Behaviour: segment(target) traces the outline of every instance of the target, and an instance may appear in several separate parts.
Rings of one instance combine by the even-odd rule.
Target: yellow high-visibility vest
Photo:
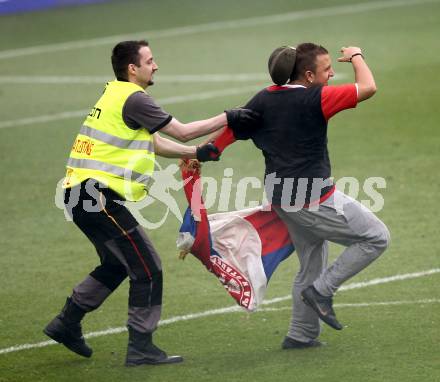
[[[132,82],[112,81],[107,84],[103,94],[87,116],[72,147],[68,161],[66,177],[63,184],[63,188],[70,188],[90,178],[95,179],[108,187],[127,200],[132,201],[138,201],[147,195],[146,188],[154,170],[155,159],[153,137],[145,127],[135,130],[128,127],[123,120],[122,113],[124,103],[131,94],[145,90]]]

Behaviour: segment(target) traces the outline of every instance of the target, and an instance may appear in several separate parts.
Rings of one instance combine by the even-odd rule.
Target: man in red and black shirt
[[[331,169],[327,146],[327,125],[330,118],[340,111],[356,107],[357,103],[370,98],[376,91],[373,75],[365,62],[360,48],[354,47],[342,48],[340,62],[351,62],[355,75],[355,83],[338,86],[328,86],[328,82],[334,74],[328,52],[325,48],[311,43],[303,43],[294,48],[284,47],[275,52],[282,54],[269,64],[272,77],[278,85],[269,87],[256,94],[245,106],[262,114],[262,125],[251,133],[234,131],[236,138],[251,138],[257,147],[263,151],[266,165],[265,186],[267,197],[277,213],[287,226],[300,259],[300,269],[294,280],[293,291],[293,315],[288,333],[282,345],[284,349],[313,347],[321,345],[317,338],[320,333],[319,318],[339,331],[343,327],[336,318],[332,305],[332,297],[341,284],[364,268],[379,256],[389,245],[389,233],[385,225],[372,213],[355,200],[336,190],[331,179]],[[333,264],[327,267],[328,240],[347,247]],[[277,70],[286,71],[286,65],[292,69],[286,78],[280,80]]]

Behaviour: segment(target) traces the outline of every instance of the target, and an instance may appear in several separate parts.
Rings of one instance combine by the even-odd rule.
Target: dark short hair
[[[309,70],[315,73],[317,65],[316,60],[317,56],[325,54],[328,54],[328,50],[320,45],[317,45],[313,43],[300,43],[296,48],[296,59],[295,63],[290,80],[297,80],[303,77],[305,72]]]
[[[128,80],[127,69],[129,64],[135,64],[136,66],[140,66],[140,59],[139,52],[140,48],[145,46],[149,46],[149,43],[145,40],[131,40],[129,41],[124,41],[119,43],[113,48],[112,53],[111,59],[113,70],[117,79]]]

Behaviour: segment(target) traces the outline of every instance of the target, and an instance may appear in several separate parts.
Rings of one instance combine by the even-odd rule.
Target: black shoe
[[[146,364],[149,365],[158,365],[178,363],[183,362],[183,357],[179,356],[169,356],[162,350],[152,343],[152,333],[141,333],[128,326],[129,338],[126,360],[125,366],[137,366]]]
[[[283,341],[281,346],[283,350],[290,349],[302,349],[318,347],[325,345],[323,343],[317,340],[311,340],[308,342],[304,342],[298,341],[286,336]]]
[[[93,350],[85,343],[80,322],[86,313],[74,304],[70,298],[68,298],[62,312],[49,323],[43,331],[45,334],[57,342],[62,344],[67,348],[77,354],[87,358],[91,357]]]
[[[343,326],[337,321],[336,315],[333,309],[333,304],[332,297],[327,297],[320,295],[312,285],[303,290],[301,293],[302,300],[314,310],[318,315],[320,319],[333,328],[337,330],[342,330]]]

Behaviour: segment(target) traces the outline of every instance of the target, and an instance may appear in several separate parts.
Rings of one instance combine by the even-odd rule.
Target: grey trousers
[[[318,337],[320,333],[320,326],[319,319],[316,313],[302,301],[300,294],[303,289],[312,284],[321,295],[332,296],[340,286],[344,282],[362,270],[383,253],[390,243],[390,234],[385,224],[359,202],[336,190],[332,196],[316,207],[306,208],[290,212],[280,207],[274,206],[275,210],[286,225],[297,252],[300,264],[300,269],[293,282],[293,313],[287,336],[298,341],[307,342]],[[328,241],[347,247],[333,263],[327,267],[328,247]]]

